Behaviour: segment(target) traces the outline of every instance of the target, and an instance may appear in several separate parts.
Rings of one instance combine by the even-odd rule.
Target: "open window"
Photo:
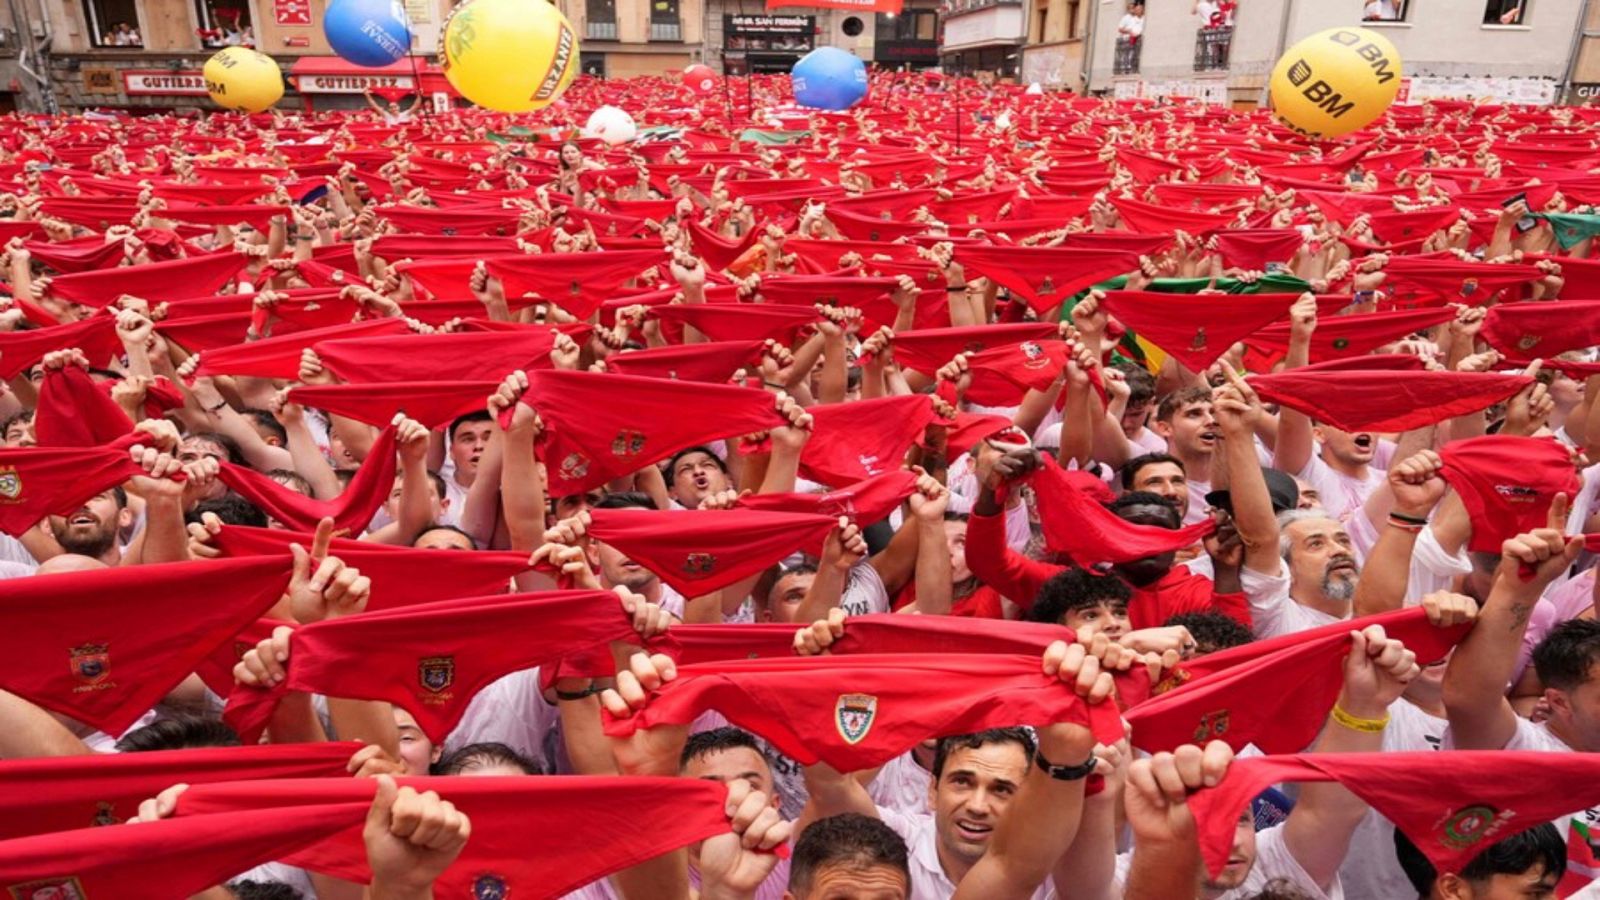
[[[1366,0],[1363,9],[1363,20],[1371,22],[1402,22],[1407,21],[1407,15],[1411,0]]]
[[[202,45],[205,49],[218,49],[230,46],[256,47],[256,43],[251,10],[247,0],[194,0],[198,30]]]
[[[1529,0],[1487,0],[1483,21],[1484,25],[1524,25]]]
[[[139,27],[138,13],[136,0],[84,0],[85,12],[92,45],[96,47],[113,48],[129,47],[140,48],[144,46]]]

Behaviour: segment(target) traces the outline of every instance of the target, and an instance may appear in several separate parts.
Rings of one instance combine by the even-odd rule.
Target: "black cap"
[[[1299,488],[1294,478],[1281,470],[1263,467],[1262,472],[1275,514],[1299,507]],[[1232,513],[1230,492],[1226,490],[1208,492],[1203,499],[1212,507],[1225,509]]]

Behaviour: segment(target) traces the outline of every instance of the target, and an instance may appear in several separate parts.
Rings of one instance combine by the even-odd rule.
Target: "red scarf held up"
[[[1350,647],[1349,634],[1373,624],[1382,625],[1390,638],[1401,640],[1424,665],[1442,658],[1471,630],[1469,625],[1440,630],[1430,624],[1420,606],[1337,623],[1205,655],[1167,671],[1150,699],[1131,708],[1124,717],[1133,727],[1133,745],[1149,753],[1172,750],[1183,744],[1222,739],[1238,750],[1252,743],[1268,753],[1298,752],[1313,743],[1343,685],[1343,661]]]
[[[0,448],[0,530],[12,536],[19,536],[48,515],[66,515],[76,511],[91,498],[146,472],[131,460],[128,450],[142,438],[131,434],[103,446],[80,448],[68,447]]]
[[[743,509],[721,510],[592,509],[589,533],[656,574],[661,580],[686,597],[700,597],[762,571],[798,549],[820,547],[827,532],[838,525],[836,517],[816,513],[784,512]]]
[[[397,334],[318,340],[313,346],[324,367],[347,383],[369,383],[399,380],[420,381],[500,381],[514,371],[551,367],[550,354],[554,344],[556,330],[536,328],[511,332],[416,334]]]
[[[1452,259],[1436,259],[1399,256],[1392,258],[1385,267],[1394,303],[1405,304],[1460,302],[1475,305],[1487,303],[1503,290],[1544,278],[1544,273],[1532,264],[1465,263]]]
[[[800,471],[806,478],[830,486],[841,487],[900,468],[910,447],[919,441],[935,416],[930,396],[914,394],[814,406],[807,409],[813,418],[813,431],[801,454]]]
[[[280,598],[290,573],[282,554],[251,558],[132,566],[12,580],[0,593],[0,610],[7,623],[0,646],[10,664],[0,676],[0,686],[42,706],[115,735],[122,733],[183,678],[213,649],[266,612]]]
[[[314,531],[322,518],[334,518],[335,528],[355,535],[363,532],[392,489],[396,469],[395,428],[391,425],[379,433],[363,463],[339,497],[330,501],[321,501],[308,497],[278,483],[266,475],[236,464],[222,462],[218,476],[229,488],[245,497],[273,519],[291,528],[302,531]]]
[[[1452,486],[1466,507],[1472,524],[1469,551],[1498,553],[1506,539],[1545,526],[1554,495],[1564,492],[1570,500],[1582,489],[1569,449],[1554,439],[1499,435],[1489,435],[1449,443],[1439,452],[1444,465],[1439,474]]]
[[[647,269],[664,261],[663,252],[656,250],[629,250],[579,253],[550,253],[494,257],[486,260],[489,274],[501,281],[507,298],[532,293],[560,306],[579,320],[586,320],[602,302],[617,292],[628,281],[640,275]]]
[[[178,783],[196,784],[281,778],[348,777],[346,766],[351,756],[364,745],[358,742],[326,742],[274,745],[214,747],[0,761],[0,840],[46,833],[120,824],[137,814],[139,803]]]
[[[102,366],[122,351],[122,344],[116,333],[114,317],[107,315],[96,315],[76,322],[22,331],[0,332],[0,377],[9,380],[40,361],[46,353],[56,350],[75,348],[82,350],[91,365]]]
[[[103,308],[123,294],[128,294],[154,303],[215,294],[245,267],[248,260],[230,249],[219,253],[164,262],[89,271],[57,276],[50,282],[49,295],[65,301]]]
[[[297,379],[302,351],[324,340],[410,333],[410,327],[402,318],[392,317],[348,323],[278,335],[253,342],[201,352],[195,376],[233,375],[293,380]]]
[[[341,416],[376,427],[388,425],[397,413],[403,413],[432,431],[445,426],[461,415],[485,408],[488,397],[498,389],[499,381],[398,381],[394,382],[297,386],[290,389],[289,398],[291,402]]]
[[[527,553],[519,551],[479,551],[464,553],[459,551],[423,549],[335,537],[328,551],[372,580],[372,594],[365,611],[371,612],[406,607],[456,597],[479,597],[505,592],[512,577],[530,568]],[[290,542],[312,547],[313,534],[229,524],[220,530],[212,542],[228,556],[245,556],[281,553]]]
[[[773,305],[725,304],[677,304],[658,306],[651,309],[646,317],[695,328],[713,341],[774,340],[785,345],[792,344],[801,329],[816,322],[819,318],[814,311],[807,308]]]
[[[747,339],[666,346],[611,354],[605,360],[605,370],[610,373],[714,384],[726,383],[738,369],[754,366],[758,362],[764,347],[764,341]]]
[[[1503,401],[1532,383],[1532,378],[1520,375],[1434,371],[1408,372],[1402,379],[1387,371],[1359,370],[1291,370],[1269,375],[1252,375],[1248,381],[1264,401],[1278,403],[1345,431],[1402,432],[1473,412]]]
[[[1288,314],[1289,309],[1298,298],[1297,294],[1207,295],[1174,294],[1149,291],[1111,291],[1106,293],[1103,307],[1125,327],[1153,343],[1194,372],[1203,372],[1235,344]]]
[[[61,369],[46,371],[39,388],[34,422],[37,444],[41,447],[98,447],[128,435],[134,424],[108,394],[100,390],[86,370],[74,365],[67,365]]]
[[[1192,546],[1215,530],[1215,522],[1210,519],[1176,530],[1127,522],[1108,510],[1071,483],[1068,473],[1047,456],[1042,466],[1028,477],[1040,501],[1041,522],[1047,546],[1054,551],[1067,553],[1078,565],[1087,567],[1103,563],[1122,563],[1161,555]]]
[[[369,803],[346,803],[284,808],[258,808],[236,814],[166,819],[134,826],[93,827],[34,835],[0,842],[0,884],[17,897],[73,898],[116,897],[120,900],[166,900],[203,891],[260,864],[280,858],[327,838],[343,828],[364,823]]]
[[[1238,816],[1250,799],[1271,784],[1286,782],[1338,782],[1390,821],[1422,851],[1439,872],[1456,872],[1494,843],[1532,827],[1600,803],[1600,760],[1588,753],[1548,753],[1533,751],[1454,751],[1446,753],[1423,751],[1370,753],[1318,753],[1236,759],[1219,785],[1198,791],[1188,801],[1197,823],[1202,856],[1210,873],[1219,874],[1228,861]],[[1539,790],[1529,790],[1528,773],[1538,772]]]
[[[1504,303],[1489,310],[1481,331],[1484,341],[1510,358],[1551,357],[1569,350],[1590,347],[1600,343],[1600,300],[1560,300],[1549,302]]]
[[[433,743],[441,743],[460,720],[473,696],[498,678],[637,634],[613,593],[602,591],[548,591],[539,593],[456,599],[315,622],[296,629],[286,680],[268,689],[236,684],[223,715],[247,743],[257,741],[277,705],[288,691],[303,691],[338,697],[390,702],[410,711]],[[448,580],[448,568],[441,568],[438,579]],[[529,639],[506,640],[513,633]]]
[[[542,370],[528,373],[530,385],[523,398],[538,411],[546,427],[535,450],[547,466],[550,494],[557,497],[580,493],[666,457],[682,449],[726,437],[768,430],[787,423],[776,411],[773,395],[761,390],[719,385],[694,384],[637,376]],[[693,417],[679,414],[684,409],[695,409]]]
[[[1216,231],[1217,250],[1226,266],[1258,271],[1265,270],[1269,263],[1288,263],[1306,240],[1297,229],[1237,229]]]
[[[931,376],[961,352],[975,353],[994,347],[1010,345],[1029,340],[1043,340],[1059,337],[1056,324],[1043,322],[1025,322],[1015,324],[968,326],[908,331],[895,335],[893,342],[895,360],[906,368]]]
[[[993,280],[1024,300],[1037,312],[1042,313],[1061,304],[1083,290],[1117,275],[1137,269],[1139,265],[1138,255],[1130,251],[1097,249],[1018,247],[964,245],[956,249],[956,259],[972,272]]]
[[[1072,687],[1042,673],[1039,655],[908,653],[736,660],[679,667],[676,679],[651,692],[646,705],[626,719],[603,713],[606,733],[619,738],[660,724],[688,724],[704,711],[715,709],[732,723],[767,739],[779,752],[806,766],[822,761],[845,773],[876,767],[928,738],[1017,725],[1074,722],[1091,727],[1100,741],[1121,739],[1120,717],[1114,703],[1085,704]]]
[[[1360,314],[1324,316],[1319,318],[1310,343],[1310,360],[1314,363],[1359,356],[1418,331],[1451,321],[1455,316],[1455,309],[1448,307]],[[1292,332],[1291,323],[1275,323],[1259,330],[1245,339],[1249,347],[1277,359],[1287,352]]]
[[[792,493],[754,494],[742,497],[734,504],[739,508],[756,510],[798,513],[813,513],[832,517],[847,516],[862,526],[870,525],[885,518],[914,491],[917,476],[909,470],[895,470],[871,477],[839,489],[825,493]]]
[[[729,831],[725,785],[701,779],[600,776],[523,777],[519,776],[460,777],[440,776],[397,779],[400,784],[437,792],[470,818],[473,832],[458,858],[435,883],[437,897],[483,896],[553,898],[680,847]],[[284,862],[358,883],[371,880],[361,833],[375,788],[372,779],[288,779],[195,786],[180,796],[176,822],[217,822],[212,828],[224,828],[223,822],[259,809],[292,809],[308,818],[325,809],[352,810],[332,817],[333,829],[316,829],[327,837],[285,857]]]

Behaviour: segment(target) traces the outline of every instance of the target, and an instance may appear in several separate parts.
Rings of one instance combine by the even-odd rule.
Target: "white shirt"
[[[1387,900],[1399,897],[1408,897],[1414,892],[1398,862],[1394,847],[1394,824],[1370,808],[1353,834],[1345,861],[1338,872],[1348,900]],[[1390,722],[1382,737],[1382,752],[1439,750],[1449,721],[1429,714],[1403,699],[1390,707]]]
[[[1139,37],[1142,33],[1144,21],[1143,16],[1136,16],[1130,12],[1124,15],[1119,22],[1119,32],[1123,32],[1132,37]]]
[[[1336,471],[1314,453],[1300,472],[1295,475],[1314,486],[1319,494],[1321,507],[1333,518],[1344,523],[1362,507],[1370,494],[1386,482],[1386,471],[1373,464],[1368,464],[1366,478],[1354,478]]]
[[[491,683],[472,699],[458,724],[445,739],[444,748],[447,753],[472,743],[498,742],[537,762],[549,773],[566,768],[561,741],[559,711],[545,700],[540,685],[540,669],[535,667],[510,673]]]
[[[1326,892],[1317,885],[1290,852],[1284,842],[1285,824],[1280,824],[1256,833],[1256,859],[1240,887],[1220,895],[1216,900],[1249,900],[1273,881],[1280,880],[1287,882],[1311,900],[1344,900],[1345,894],[1337,875]],[[1130,866],[1132,852],[1117,854],[1113,896],[1121,896]]]
[[[1257,640],[1309,630],[1339,621],[1346,616],[1337,618],[1298,603],[1290,597],[1290,576],[1286,566],[1280,562],[1278,573],[1272,576],[1262,574],[1245,565],[1240,568],[1241,585],[1249,604],[1252,620],[1252,630]]]
[[[888,613],[891,609],[891,601],[885,586],[878,573],[867,559],[863,558],[849,570],[841,597],[840,607],[848,617],[873,613]]]
[[[911,876],[909,900],[950,900],[957,889],[944,872],[937,855],[937,839],[933,815],[907,815],[881,806],[878,810],[879,818],[907,843]],[[1048,878],[1031,895],[1032,900],[1055,900],[1056,893],[1052,880]]]
[[[1449,589],[1455,577],[1471,573],[1472,565],[1463,545],[1454,555],[1446,553],[1431,528],[1424,528],[1414,543],[1409,563],[1409,575],[1404,602],[1405,606],[1417,605],[1423,596],[1436,591]],[[1363,513],[1357,513],[1345,524],[1358,560],[1364,562],[1381,535],[1382,528],[1376,525]]]
[[[917,763],[912,753],[908,752],[896,757],[883,765],[867,787],[868,793],[874,804],[881,808],[887,808],[908,816],[931,815],[928,800],[932,777],[930,772]]]

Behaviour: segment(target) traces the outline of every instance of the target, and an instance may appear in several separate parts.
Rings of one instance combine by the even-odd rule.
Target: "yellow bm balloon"
[[[446,78],[466,98],[479,106],[502,112],[520,112],[541,109],[555,100],[575,78],[579,65],[579,45],[575,31],[559,10],[548,0],[468,0],[453,11],[441,32],[440,53]]]
[[[1274,68],[1269,84],[1273,109],[1284,123],[1299,132],[1316,138],[1337,137],[1364,127],[1382,116],[1395,99],[1401,84],[1401,59],[1391,42],[1375,31],[1359,28],[1335,28],[1312,35],[1290,47]]]
[[[268,56],[248,48],[234,46],[223,49],[208,59],[203,68],[203,77],[209,94],[216,103],[228,109],[252,113],[262,112],[277,103],[284,94],[283,76],[276,62]]]

